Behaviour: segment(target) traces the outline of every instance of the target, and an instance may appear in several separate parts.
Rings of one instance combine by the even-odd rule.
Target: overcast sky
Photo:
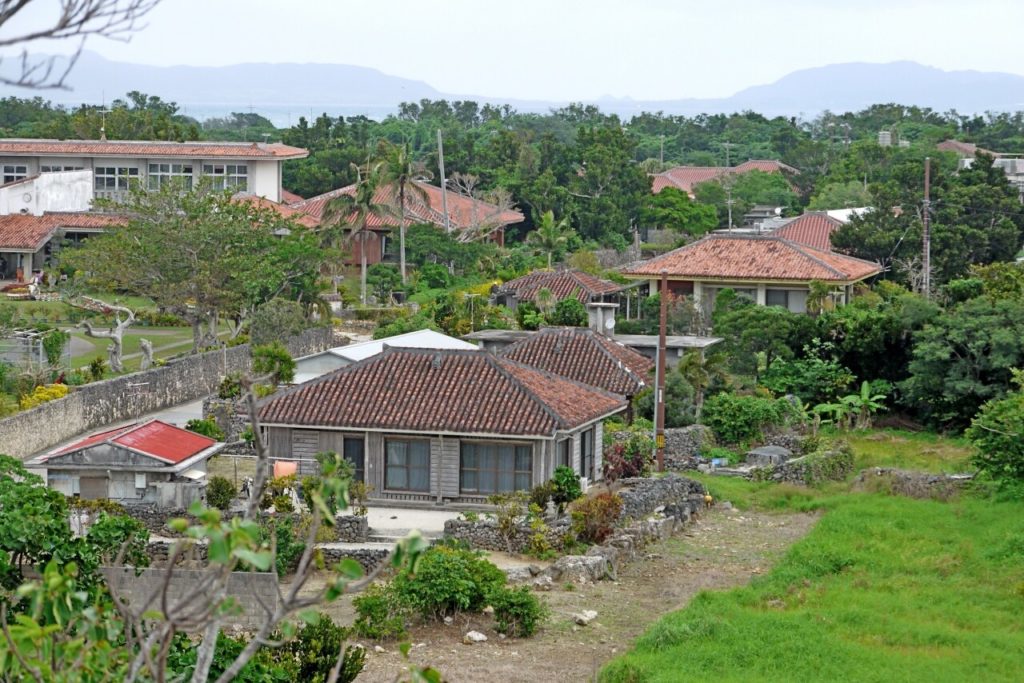
[[[244,62],[326,62],[373,67],[393,75],[422,80],[446,93],[561,100],[591,99],[606,95],[651,99],[727,96],[745,87],[771,82],[795,70],[840,62],[911,60],[949,70],[970,69],[1024,74],[1024,57],[1019,32],[1024,23],[1024,0],[507,0],[165,0],[147,19],[148,26],[125,44],[98,39],[87,46],[109,58],[156,65],[223,65]],[[30,10],[37,18],[53,0],[37,0]]]

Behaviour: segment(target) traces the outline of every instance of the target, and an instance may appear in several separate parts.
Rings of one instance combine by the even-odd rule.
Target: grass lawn
[[[1024,670],[1024,502],[998,502],[967,497],[951,504],[867,494],[830,494],[826,490],[811,501],[794,495],[794,507],[821,506],[827,511],[810,535],[795,545],[773,571],[744,588],[722,593],[703,592],[685,609],[666,616],[648,629],[629,653],[613,661],[601,671],[601,681],[634,683],[689,680],[742,681],[1019,681]],[[765,496],[760,486],[750,484],[752,501]],[[734,494],[745,482],[727,484]]]
[[[124,336],[123,347],[124,355],[140,353],[140,339],[148,339],[154,344],[155,357],[163,357],[187,351],[192,339],[192,328],[180,327],[161,328],[157,327],[131,328]],[[98,357],[106,359],[109,340],[88,337],[82,332],[72,332],[73,336],[86,341],[94,346],[94,351],[83,355],[78,355],[72,358],[72,368],[77,369],[88,365],[94,358]],[[137,369],[142,357],[125,359],[125,366],[130,369]],[[178,344],[184,344],[161,352],[160,348]]]

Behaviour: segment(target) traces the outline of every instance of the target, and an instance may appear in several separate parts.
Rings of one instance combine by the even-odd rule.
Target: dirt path
[[[818,517],[811,515],[772,515],[717,509],[713,510],[684,534],[645,549],[647,560],[631,562],[620,570],[619,581],[590,584],[567,591],[562,586],[549,593],[537,593],[551,606],[552,616],[541,632],[529,640],[503,639],[493,630],[493,620],[480,614],[460,617],[450,626],[434,625],[412,629],[410,660],[416,663],[432,665],[443,673],[445,680],[454,683],[484,681],[520,682],[555,681],[562,683],[591,680],[602,664],[625,649],[659,616],[682,607],[700,590],[729,588],[747,583],[752,577],[767,571],[784,550],[808,532]],[[384,644],[386,653],[375,652],[374,643],[368,643],[367,667],[358,681],[374,683],[393,682],[404,665],[395,643]],[[570,615],[583,610],[596,610],[599,617],[587,627],[576,627]],[[486,643],[463,645],[462,636],[471,629],[487,634]]]

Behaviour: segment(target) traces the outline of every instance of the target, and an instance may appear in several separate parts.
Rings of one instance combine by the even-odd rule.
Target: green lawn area
[[[130,328],[124,337],[123,352],[125,356],[140,353],[140,339],[146,338],[152,342],[154,347],[154,356],[158,358],[171,356],[189,350],[192,339],[192,331],[190,327],[146,327],[144,328]],[[96,357],[107,358],[108,340],[88,337],[82,332],[72,332],[74,337],[81,339],[93,345],[94,351],[84,355],[78,355],[72,358],[72,368],[77,369],[86,366]],[[125,364],[128,369],[137,369],[142,357],[125,359]],[[173,348],[160,348],[175,345]]]
[[[718,500],[729,500],[742,509],[823,511],[822,518],[807,537],[795,545],[769,574],[738,590],[702,593],[683,610],[667,615],[647,630],[629,653],[612,661],[601,672],[601,681],[632,683],[687,680],[744,681],[1019,681],[1024,670],[1024,501],[995,500],[967,493],[949,504],[850,491],[849,483],[839,482],[816,488],[750,482],[740,479],[699,475]],[[935,471],[962,471],[971,452],[965,441],[928,434],[879,430],[846,436],[855,450],[856,467],[888,466]]]
[[[739,590],[701,593],[686,609],[667,615],[649,628],[628,654],[612,661],[601,673],[600,681],[631,683],[686,680],[745,681],[1019,681],[1024,670],[1024,502],[1000,502],[967,497],[951,504],[868,494],[821,496],[816,503],[827,510],[811,534],[794,546],[770,574]]]

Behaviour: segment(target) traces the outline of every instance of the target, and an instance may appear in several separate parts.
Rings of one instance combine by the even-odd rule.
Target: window
[[[170,183],[179,184],[183,190],[192,190],[193,165],[177,163],[150,163],[148,167],[148,189],[157,190]]]
[[[4,184],[27,178],[27,166],[23,165],[3,165],[3,182]]]
[[[464,492],[486,494],[509,492],[529,489],[532,481],[532,448],[528,445],[463,442],[461,444],[460,490]]]
[[[247,165],[225,164],[203,164],[203,175],[210,178],[212,188],[217,190],[230,189],[238,191],[243,191],[247,189]]]
[[[556,466],[562,466],[571,467],[572,463],[572,444],[573,442],[571,438],[567,438],[557,443],[557,455]]]
[[[385,489],[430,492],[430,445],[428,440],[406,440],[386,439],[385,444],[386,457],[385,472]]]
[[[131,167],[96,167],[94,170],[94,184],[95,190],[102,191],[109,191],[128,190],[131,184],[137,181],[139,176],[139,169]]]
[[[78,171],[83,170],[83,166],[57,165],[40,165],[40,173],[58,172],[71,171]]]
[[[365,476],[364,453],[364,439],[360,438],[344,438],[343,447],[343,455],[344,459],[352,464],[355,469],[354,477],[355,481],[364,481]]]
[[[780,306],[788,309],[789,305],[789,290],[773,289],[767,289],[765,303],[766,306]]]
[[[593,480],[594,460],[594,427],[581,433],[581,467],[580,476]]]

